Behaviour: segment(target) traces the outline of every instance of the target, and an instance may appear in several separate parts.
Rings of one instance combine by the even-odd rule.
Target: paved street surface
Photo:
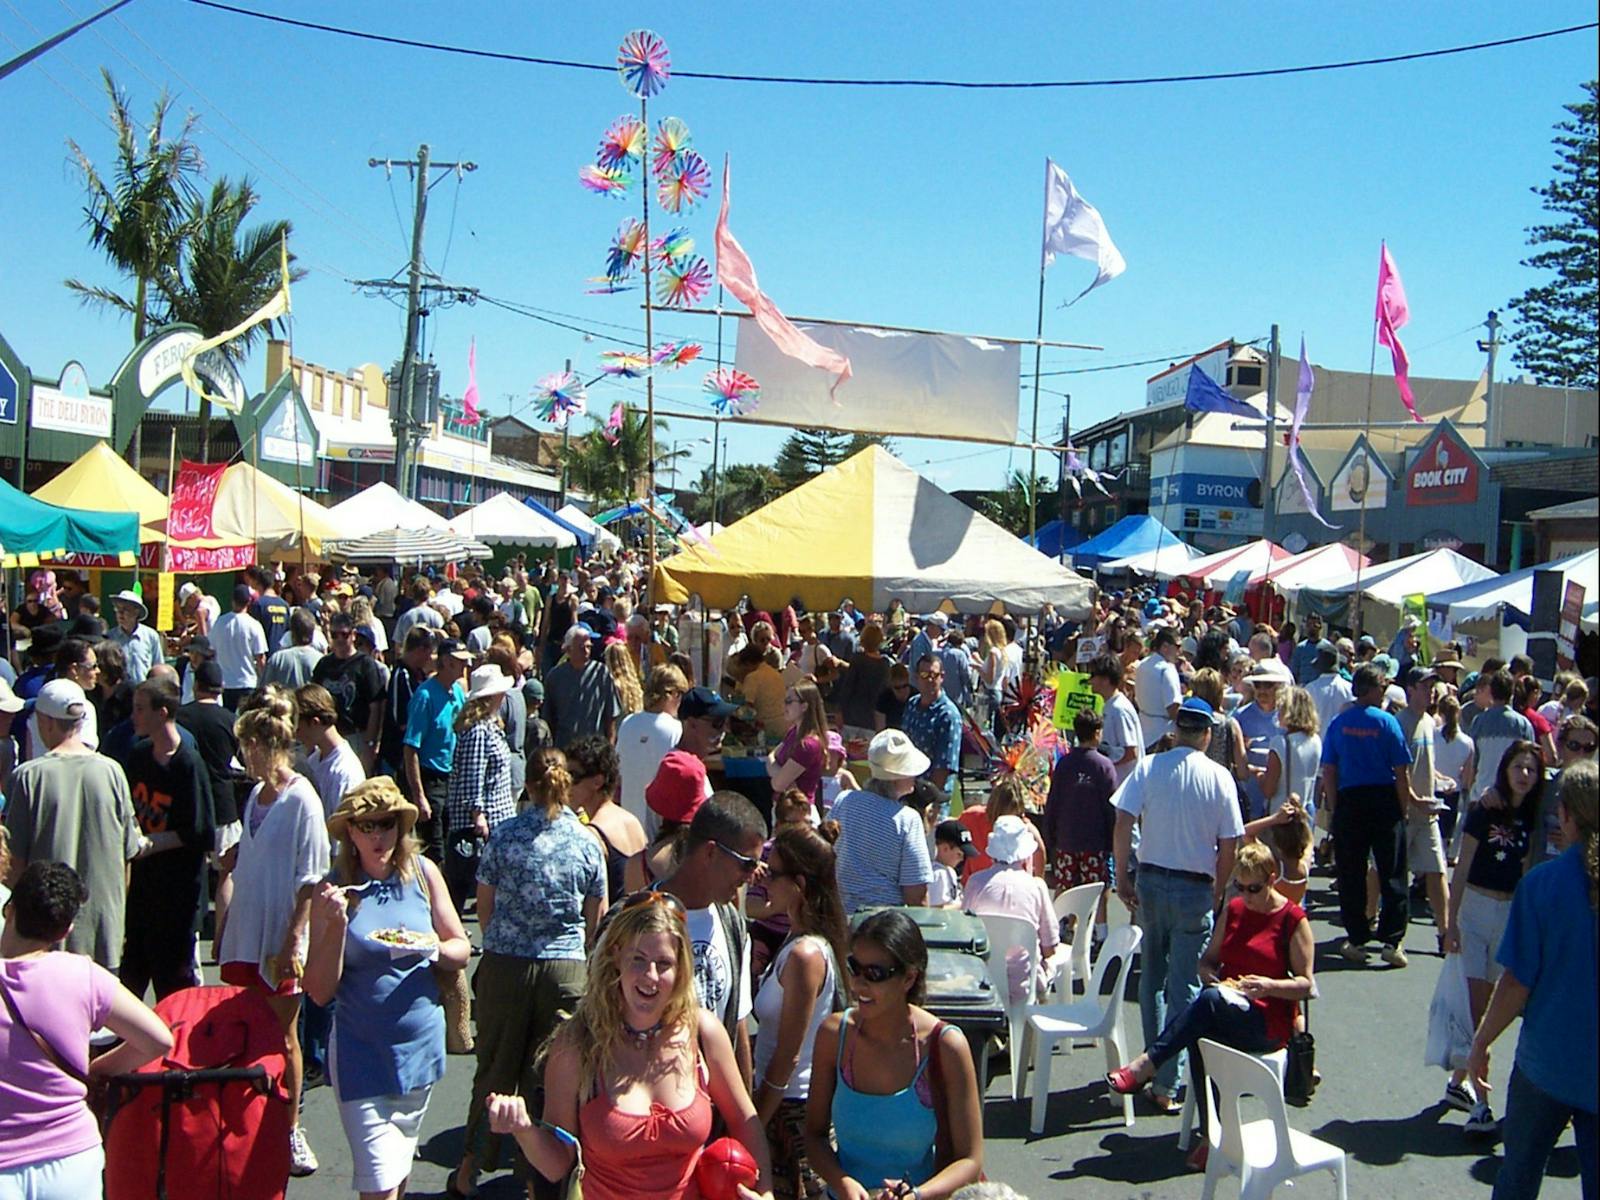
[[[1330,879],[1317,875],[1310,898],[1319,946],[1318,977],[1321,999],[1312,1005],[1312,1026],[1324,1082],[1309,1106],[1290,1109],[1291,1125],[1346,1150],[1351,1197],[1487,1198],[1498,1164],[1498,1154],[1473,1144],[1460,1132],[1465,1116],[1439,1105],[1445,1074],[1421,1064],[1429,1000],[1440,968],[1431,925],[1421,913],[1411,928],[1411,964],[1406,970],[1351,966],[1331,953],[1337,941]],[[1029,1137],[1027,1102],[1012,1103],[1002,1054],[996,1056],[985,1113],[988,1174],[1034,1200],[1070,1197],[1091,1200],[1199,1197],[1203,1177],[1186,1171],[1176,1144],[1178,1119],[1137,1106],[1135,1126],[1126,1129],[1106,1096],[1103,1052],[1085,1047],[1056,1062],[1046,1137]],[[441,1195],[449,1168],[458,1158],[473,1066],[471,1057],[453,1057],[447,1077],[434,1091],[411,1189],[412,1195]],[[307,1095],[304,1122],[322,1166],[315,1176],[290,1182],[291,1200],[320,1200],[351,1195],[348,1151],[329,1088],[319,1087]],[[1570,1130],[1553,1158],[1542,1196],[1559,1200],[1580,1195]],[[1492,1076],[1496,1097],[1503,1095],[1517,1033],[1514,1026],[1498,1044]],[[523,1194],[509,1174],[483,1181],[485,1200],[510,1200]],[[1301,1180],[1296,1194],[1307,1197],[1335,1196],[1330,1174]],[[1136,980],[1131,980],[1126,1018],[1134,1053],[1140,1048]],[[1221,1196],[1237,1195],[1236,1182],[1223,1182]]]

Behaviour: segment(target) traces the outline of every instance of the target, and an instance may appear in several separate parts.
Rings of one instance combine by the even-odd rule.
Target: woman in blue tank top
[[[813,1069],[806,1118],[806,1151],[812,1165],[836,1200],[942,1200],[981,1176],[983,1154],[981,1106],[971,1054],[964,1037],[918,1005],[924,998],[928,955],[920,930],[906,913],[891,909],[872,915],[855,931],[846,963],[855,1007],[827,1018],[816,1035],[813,1063],[834,1063],[833,1071]]]
[[[313,899],[310,950],[304,978],[305,991],[320,1005],[336,1000],[329,1054],[329,1073],[353,1157],[355,1190],[365,1196],[399,1197],[405,1190],[429,1093],[445,1071],[444,1017],[431,967],[464,968],[471,948],[438,867],[422,855],[412,833],[418,813],[389,777],[377,777],[349,791],[327,824],[336,852],[334,873]]]

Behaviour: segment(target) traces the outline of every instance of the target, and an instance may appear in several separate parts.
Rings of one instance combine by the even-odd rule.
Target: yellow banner
[[[1103,711],[1103,700],[1090,686],[1088,674],[1074,671],[1059,671],[1054,679],[1055,703],[1052,716],[1053,725],[1059,730],[1071,729],[1077,712],[1086,709],[1099,713]]]
[[[174,612],[176,577],[174,573],[162,572],[157,575],[157,598],[155,627],[162,632],[170,632],[174,626]]]
[[[190,347],[180,359],[180,372],[186,386],[204,399],[227,406],[227,399],[206,393],[195,372],[195,363],[201,355],[226,343],[258,324],[287,315],[291,312],[286,238],[280,242],[281,277],[279,289],[262,307],[234,327],[210,338],[204,339]]]

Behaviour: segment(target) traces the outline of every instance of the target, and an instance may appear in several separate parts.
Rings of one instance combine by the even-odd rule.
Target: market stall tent
[[[1364,597],[1398,608],[1406,596],[1421,594],[1431,594],[1483,583],[1501,578],[1496,572],[1450,548],[1441,547],[1366,568],[1362,574],[1360,590]],[[1338,594],[1353,593],[1357,587],[1353,568],[1346,578],[1318,586],[1318,590]]]
[[[1198,556],[1198,552],[1185,543],[1177,542],[1125,558],[1103,563],[1099,569],[1104,572],[1128,571],[1135,574],[1150,575],[1168,578],[1181,574],[1184,568]]]
[[[419,503],[403,496],[389,483],[379,481],[328,509],[328,513],[337,522],[343,539],[352,539],[391,529],[416,530],[426,529],[445,530],[449,521]]]
[[[1145,514],[1134,514],[1123,518],[1107,529],[1076,546],[1072,551],[1073,564],[1081,569],[1102,569],[1106,563],[1151,551],[1157,551],[1168,545],[1185,543],[1157,520]]]
[[[161,526],[168,513],[168,498],[101,440],[56,476],[33,492],[34,498],[56,506],[120,514],[135,513],[140,526],[140,543],[159,542],[165,538]]]
[[[621,549],[621,541],[617,536],[597,523],[574,504],[568,503],[555,511],[555,516],[580,531],[589,535],[598,549],[608,552],[614,552]]]
[[[656,570],[655,598],[680,604],[697,594],[707,606],[729,607],[747,593],[758,606],[776,609],[797,596],[811,609],[830,609],[846,598],[881,612],[896,597],[914,612],[930,611],[948,600],[961,612],[986,612],[997,601],[1013,614],[1035,614],[1047,601],[1071,619],[1086,616],[1095,589],[1090,581],[1039,553],[924,478],[878,446],[871,446],[728,527],[705,543],[663,561]]]
[[[0,479],[0,559],[0,565],[11,567],[35,565],[39,558],[54,558],[67,553],[126,556],[128,565],[132,565],[139,543],[139,516],[134,512],[113,513],[61,507],[28,495]]]
[[[1370,571],[1370,559],[1343,543],[1330,543],[1264,565],[1247,581],[1250,587],[1270,585],[1291,596],[1306,588],[1325,589],[1329,584],[1342,582],[1354,575],[1358,566]]]
[[[509,493],[500,493],[453,518],[449,521],[449,530],[488,545],[510,545],[543,547],[560,549],[574,546],[578,539],[571,530],[545,516]]]
[[[1581,553],[1500,576],[1443,591],[1428,589],[1428,607],[1443,613],[1453,624],[1501,616],[1507,623],[1527,627],[1533,604],[1534,575],[1540,571],[1557,571],[1563,575],[1563,585],[1574,580],[1584,588],[1582,626],[1594,631],[1598,612],[1597,595],[1600,591],[1600,550],[1591,549]]]
[[[493,555],[490,547],[444,529],[431,528],[415,529],[388,528],[378,530],[361,537],[328,542],[324,549],[331,561],[366,563],[440,563],[457,562],[473,558],[486,560]]]
[[[1024,542],[1051,558],[1059,560],[1063,554],[1073,550],[1086,540],[1081,532],[1065,523],[1061,518],[1055,518],[1038,527],[1035,536],[1023,538]]]
[[[1290,557],[1289,552],[1280,546],[1265,540],[1257,540],[1242,546],[1194,559],[1173,576],[1214,589],[1223,587],[1241,571],[1248,570],[1253,574],[1264,571],[1267,565]]]

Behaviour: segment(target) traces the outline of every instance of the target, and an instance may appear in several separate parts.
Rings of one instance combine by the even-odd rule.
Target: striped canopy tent
[[[452,533],[445,529],[426,528],[413,530],[391,528],[382,529],[358,538],[329,542],[325,548],[330,559],[335,562],[396,563],[447,562],[469,559],[489,559],[493,553],[490,547],[471,538]]]
[[[1345,543],[1329,543],[1265,565],[1250,577],[1248,586],[1254,588],[1269,585],[1292,597],[1305,588],[1322,589],[1351,577],[1359,567],[1364,570],[1369,568],[1370,560]]]

